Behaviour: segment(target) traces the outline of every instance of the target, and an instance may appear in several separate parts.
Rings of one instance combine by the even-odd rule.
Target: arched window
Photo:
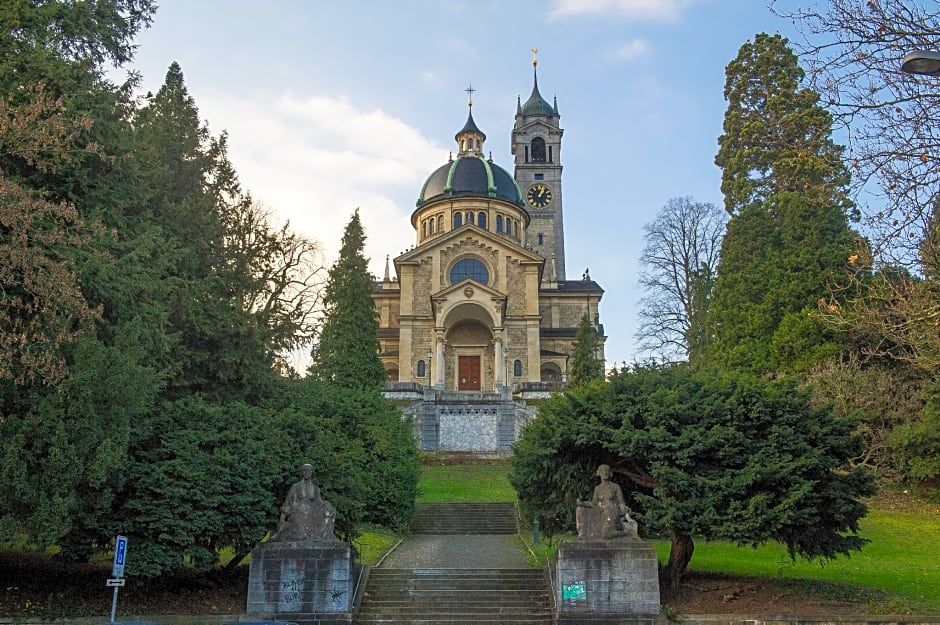
[[[416,373],[416,377],[423,378],[427,376],[426,369],[426,365],[424,360],[419,360],[417,363]]]
[[[427,222],[423,220],[422,225],[422,238],[425,238],[427,235]]]
[[[454,227],[455,229],[461,227],[462,223],[462,214],[458,212],[454,214],[453,218],[454,222]]]
[[[437,228],[438,232],[443,232],[444,228],[444,220],[443,215],[438,215],[437,220]]]
[[[540,137],[536,137],[532,140],[531,147],[531,160],[534,162],[546,162],[546,147],[544,139]]]
[[[428,225],[429,227],[429,234],[433,235],[435,231],[435,222],[433,218],[431,218]]]
[[[522,370],[522,363],[520,359],[516,359],[513,364],[513,375],[516,377],[520,377],[523,375]]]
[[[520,238],[519,222],[516,220],[514,220],[514,229],[513,229],[516,240]]]
[[[506,234],[511,234],[512,226],[512,220],[507,217],[505,221],[505,230]]]
[[[480,261],[474,258],[464,258],[456,263],[452,268],[450,272],[450,284],[456,284],[466,279],[470,279],[485,285],[488,284],[489,279],[487,267]]]
[[[468,211],[465,217],[467,225],[468,224],[473,224],[474,222],[474,214],[472,211]]]
[[[538,245],[542,245],[544,244],[543,233],[538,233],[537,237],[538,241]]]
[[[481,229],[486,229],[487,223],[486,214],[483,212],[479,212],[477,220],[477,224]]]
[[[496,218],[496,232],[502,232],[503,228],[503,218],[501,215],[497,215]]]

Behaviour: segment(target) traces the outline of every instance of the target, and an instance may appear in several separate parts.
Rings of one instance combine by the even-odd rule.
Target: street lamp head
[[[935,51],[915,50],[905,55],[902,61],[901,70],[906,73],[922,75],[940,76],[940,52]]]

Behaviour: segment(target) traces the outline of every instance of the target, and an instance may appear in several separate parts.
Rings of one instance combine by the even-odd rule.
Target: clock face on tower
[[[530,186],[525,196],[528,204],[535,208],[544,208],[552,202],[553,196],[551,189],[544,184],[538,183]]]

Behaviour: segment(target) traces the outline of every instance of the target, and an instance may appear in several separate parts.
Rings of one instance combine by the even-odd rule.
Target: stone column
[[[494,340],[494,358],[495,362],[494,371],[494,390],[504,384],[503,359],[503,344],[501,335],[497,334]]]
[[[445,370],[444,365],[444,343],[443,338],[440,334],[436,334],[435,341],[435,356],[436,360],[435,369],[434,380],[436,384],[443,388],[444,384],[444,375]]]

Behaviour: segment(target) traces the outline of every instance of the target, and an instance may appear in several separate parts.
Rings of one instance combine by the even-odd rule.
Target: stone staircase
[[[380,567],[371,570],[362,600],[354,620],[355,625],[551,625],[553,621],[552,602],[544,571],[540,569],[514,568],[435,568],[401,569]],[[448,535],[498,535],[515,534],[517,530],[514,505],[510,504],[481,504],[454,503],[418,505],[411,526],[411,534]]]
[[[474,535],[515,534],[517,530],[514,505],[510,503],[490,503],[486,504],[468,503],[445,503],[441,504],[417,504],[410,528],[411,534]]]
[[[422,625],[552,625],[553,615],[549,594],[543,571],[536,569],[378,569],[371,570],[365,597],[354,622],[358,625],[384,625],[399,624]]]

